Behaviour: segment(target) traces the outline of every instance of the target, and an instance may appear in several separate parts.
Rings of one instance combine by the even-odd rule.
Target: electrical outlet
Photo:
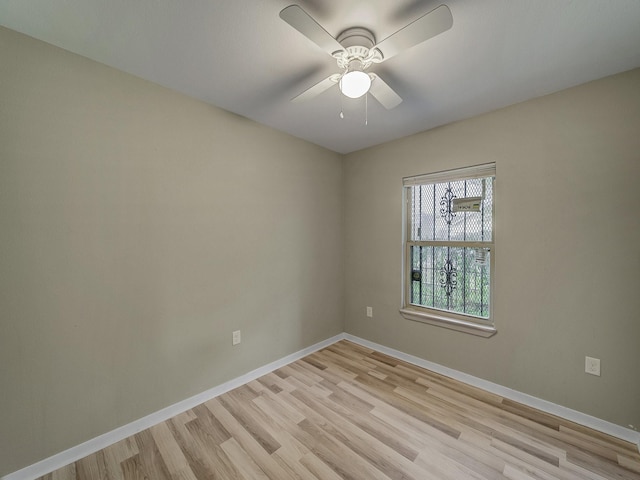
[[[585,372],[596,376],[600,376],[600,359],[590,357],[586,356],[585,359]]]
[[[234,331],[232,335],[232,345],[237,345],[241,343],[241,331],[239,330],[235,331]]]
[[[372,316],[373,318],[373,311],[372,307],[367,306],[366,309],[366,316],[371,318]]]

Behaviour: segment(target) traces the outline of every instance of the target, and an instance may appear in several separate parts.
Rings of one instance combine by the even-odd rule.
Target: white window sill
[[[465,320],[448,317],[432,313],[423,312],[411,309],[401,308],[400,313],[405,319],[416,321],[433,325],[487,338],[493,336],[498,330],[492,325],[484,325]]]

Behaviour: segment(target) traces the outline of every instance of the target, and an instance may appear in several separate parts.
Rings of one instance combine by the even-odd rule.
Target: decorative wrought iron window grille
[[[404,307],[416,310],[437,311],[437,315],[485,323],[491,321],[492,275],[494,254],[493,215],[494,204],[493,189],[495,174],[495,163],[469,168],[405,179],[406,216],[404,286]],[[454,199],[472,198],[481,198],[479,211],[456,210]]]

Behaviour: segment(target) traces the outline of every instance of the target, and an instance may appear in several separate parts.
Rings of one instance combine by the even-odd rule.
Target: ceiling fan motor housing
[[[338,66],[348,71],[357,70],[361,71],[369,67],[376,60],[378,56],[382,59],[377,50],[371,50],[375,43],[375,37],[373,33],[367,29],[360,27],[353,27],[344,31],[337,37],[337,41],[343,46],[345,50],[334,53],[334,56],[337,60]]]
[[[345,48],[360,46],[365,48],[368,50],[375,45],[375,38],[372,32],[367,29],[360,27],[353,27],[344,31],[337,37],[337,41]]]

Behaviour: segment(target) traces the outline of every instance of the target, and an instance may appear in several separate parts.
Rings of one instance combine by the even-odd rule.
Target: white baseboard
[[[506,387],[464,373],[346,333],[342,333],[268,364],[213,388],[144,417],[17,471],[1,477],[0,480],[33,480],[87,456],[205,402],[330,345],[344,339],[441,374],[523,404],[638,445],[640,452],[640,433],[600,419]]]
[[[303,349],[224,383],[206,391],[146,416],[140,419],[111,431],[17,471],[4,476],[0,480],[33,480],[85,457],[139,432],[164,421],[220,395],[247,383],[312,353],[345,338],[343,333],[330,338]]]
[[[360,345],[389,355],[404,361],[449,377],[454,379],[542,411],[621,439],[637,445],[640,452],[640,432],[635,431],[580,412],[491,382],[409,354],[345,333],[344,338]]]

